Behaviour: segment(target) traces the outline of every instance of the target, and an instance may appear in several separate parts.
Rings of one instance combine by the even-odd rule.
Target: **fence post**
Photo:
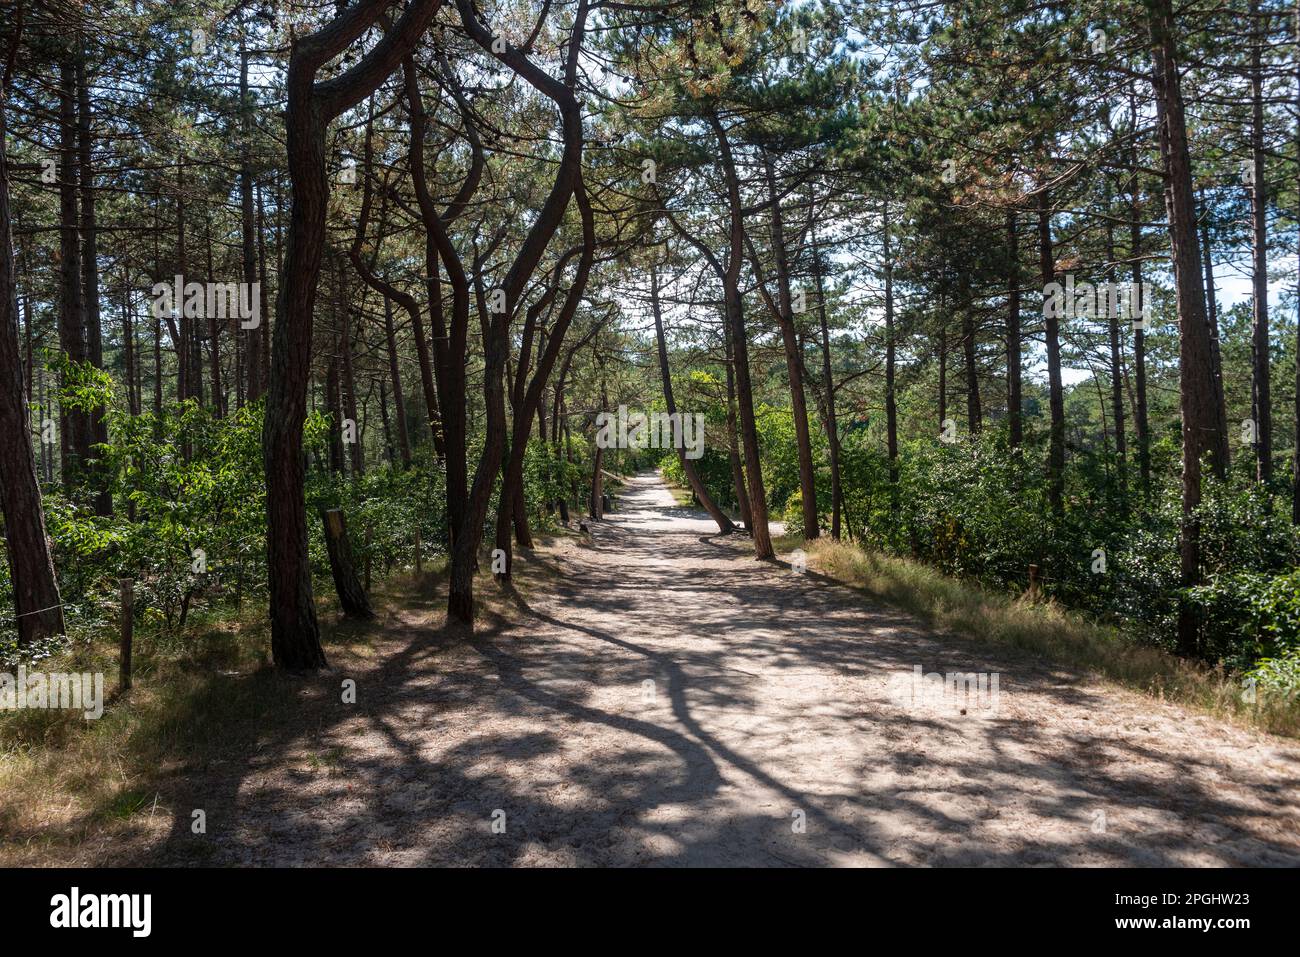
[[[133,579],[124,578],[120,580],[121,600],[120,662],[119,677],[119,690],[129,690],[132,686],[132,651],[133,629]]]
[[[1036,564],[1030,564],[1028,567],[1028,597],[1032,600],[1037,600],[1039,596],[1039,577],[1040,567]]]
[[[415,567],[417,574],[422,574],[421,540],[421,535],[418,525],[415,530]]]

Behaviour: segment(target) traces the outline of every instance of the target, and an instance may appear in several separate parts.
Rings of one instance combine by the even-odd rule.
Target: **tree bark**
[[[1208,455],[1213,469],[1221,474],[1226,464],[1226,436],[1219,433],[1219,418],[1215,405],[1211,340],[1200,271],[1199,239],[1196,227],[1193,183],[1180,78],[1179,55],[1173,33],[1173,14],[1170,0],[1146,0],[1153,51],[1152,83],[1157,105],[1161,153],[1165,176],[1165,192],[1180,328],[1180,405],[1182,417],[1183,447],[1182,525],[1180,547],[1180,585],[1187,589],[1200,583],[1200,523],[1195,514],[1201,500],[1201,458]],[[1193,605],[1185,600],[1181,603],[1178,626],[1179,651],[1188,656],[1199,650],[1200,619]]]
[[[5,545],[10,574],[19,644],[24,646],[39,638],[64,632],[61,600],[47,536],[32,444],[19,340],[16,269],[13,250],[6,136],[7,78],[0,92],[0,434],[6,437],[0,444],[0,505],[3,509]],[[21,29],[20,16],[11,42],[17,46]]]
[[[279,667],[295,670],[325,668],[312,589],[304,499],[303,429],[311,355],[313,318],[324,239],[329,188],[326,175],[325,134],[328,122],[372,92],[396,67],[420,37],[441,4],[436,0],[412,0],[394,29],[342,75],[317,83],[316,72],[371,27],[387,7],[385,0],[360,0],[317,32],[297,39],[291,54],[287,78],[286,143],[292,198],[287,248],[278,297],[272,361],[263,434],[263,457],[267,483],[268,559],[273,660]]]
[[[1049,500],[1054,512],[1060,516],[1064,508],[1065,430],[1059,319],[1054,308],[1044,308],[1049,387],[1050,427],[1048,466]],[[1051,231],[1051,212],[1050,199],[1046,188],[1040,188],[1037,198],[1041,280],[1045,287],[1055,281],[1056,273]]]
[[[568,41],[563,80],[556,79],[530,61],[525,52],[507,42],[502,43],[475,16],[470,0],[455,0],[464,29],[484,51],[488,51],[555,104],[560,116],[563,148],[550,191],[501,283],[507,309],[484,321],[484,388],[486,435],[473,482],[453,543],[448,603],[449,619],[473,626],[473,578],[486,512],[505,449],[506,421],[502,379],[508,351],[508,336],[511,319],[527,284],[561,222],[569,201],[580,184],[583,144],[582,113],[574,89],[587,12],[586,0],[579,2]],[[432,226],[439,253],[451,273],[455,255],[441,221],[435,216]],[[453,302],[463,295],[453,274]],[[457,353],[454,330],[450,361],[456,362]],[[464,402],[457,410],[461,419],[456,428],[463,428]]]
[[[76,118],[76,62],[73,54],[60,65],[60,113],[61,151],[59,172],[60,224],[60,269],[59,334],[61,351],[72,361],[83,364],[87,358],[84,289],[82,273],[77,190],[78,182],[78,152]],[[64,488],[70,491],[82,484],[89,457],[92,434],[88,414],[78,409],[64,409],[60,402],[60,433],[61,471]]]
[[[1264,25],[1257,0],[1251,0],[1250,7],[1254,33],[1251,49],[1251,80],[1252,124],[1251,129],[1252,171],[1251,198],[1253,311],[1252,320],[1252,405],[1255,439],[1256,475],[1259,482],[1266,483],[1272,479],[1272,429],[1270,383],[1270,336],[1268,311],[1267,238],[1267,186],[1265,178],[1265,157],[1262,55]]]
[[[832,489],[832,509],[831,532],[832,539],[838,541],[841,536],[841,516],[843,505],[840,466],[840,444],[835,399],[835,393],[823,274],[815,228],[810,223],[810,235],[814,274],[817,287],[822,366],[825,394],[824,405]]]
[[[86,358],[96,369],[104,369],[98,267],[98,236],[92,151],[93,145],[92,117],[89,90],[85,67],[86,55],[77,58],[76,75],[78,98],[78,137],[81,239],[83,244],[83,253],[81,262],[85,304]],[[94,509],[99,516],[112,514],[112,496],[98,454],[88,449],[91,482],[94,490]],[[86,426],[91,444],[106,444],[108,440],[107,426],[102,406],[87,412]]]
[[[1145,363],[1146,355],[1144,323],[1134,325],[1134,386],[1135,392],[1134,425],[1138,447],[1139,480],[1144,501],[1149,498],[1151,477],[1150,441]],[[1137,168],[1138,158],[1135,146],[1129,153],[1129,164],[1134,171],[1130,180],[1130,224],[1129,251],[1133,289],[1139,292],[1143,289],[1141,201]],[[1135,126],[1139,120],[1135,91],[1130,89],[1130,108]]]
[[[252,167],[253,107],[249,86],[249,57],[242,31],[239,46],[240,73],[239,84],[241,133],[240,146],[240,174],[241,257],[243,280],[250,290],[258,281],[253,176]],[[246,337],[245,364],[245,398],[250,403],[257,401],[263,394],[261,347],[263,333],[260,327],[241,331]],[[259,312],[264,324],[268,321],[264,313]]]
[[[652,312],[655,326],[658,359],[666,409],[670,417],[678,414],[673,390],[660,304],[657,266],[652,263],[650,282]],[[681,467],[696,498],[718,525],[720,533],[729,534],[734,531],[734,525],[717,504],[699,477],[693,461],[686,457],[685,449],[677,445],[676,450]]]
[[[344,514],[341,510],[331,509],[321,511],[325,538],[332,576],[342,611],[348,617],[366,619],[374,618],[374,613],[364,588],[356,572]]]
[[[794,422],[798,457],[804,539],[810,540],[819,537],[819,514],[815,484],[815,476],[802,371],[803,359],[793,315],[789,261],[786,247],[785,232],[774,168],[770,155],[764,151],[764,168],[771,215],[770,234],[778,287],[778,321],[784,348],[792,415]]]
[[[966,380],[968,429],[973,436],[982,431],[982,409],[979,385],[976,346],[977,329],[974,314],[974,305],[968,282],[963,276],[962,282],[962,321],[964,365]]]
[[[385,322],[385,330],[389,368],[389,377],[391,382],[395,413],[397,421],[396,428],[402,467],[407,469],[411,463],[411,452],[406,417],[406,412],[400,373],[393,317],[392,300],[385,296],[383,298]]]
[[[727,191],[729,214],[729,253],[723,280],[724,302],[732,339],[733,361],[747,484],[753,521],[753,539],[756,558],[767,561],[775,556],[770,537],[765,489],[762,476],[742,298],[738,287],[744,252],[744,234],[742,204],[739,182],[726,130],[715,112],[711,112],[708,118],[717,138]]]
[[[1128,502],[1127,442],[1120,330],[1118,305],[1115,294],[1106,298],[1108,304],[1107,315],[1110,367],[1111,406],[1117,461],[1118,486],[1120,493],[1120,508],[1126,511]],[[1113,224],[1108,221],[1106,227],[1107,276],[1113,291],[1117,290],[1116,278],[1114,232]]]
[[[1006,217],[1008,260],[1007,377],[1009,443],[1012,449],[1019,449],[1023,442],[1022,389],[1021,301],[1020,260],[1016,210],[1008,210]]]

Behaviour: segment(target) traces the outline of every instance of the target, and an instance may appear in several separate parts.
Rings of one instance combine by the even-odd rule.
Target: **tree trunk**
[[[1046,308],[1046,297],[1044,314],[1049,386],[1050,432],[1048,466],[1050,503],[1054,512],[1060,515],[1064,507],[1065,431],[1063,390],[1061,364],[1059,319],[1054,308]],[[1051,232],[1051,214],[1050,201],[1046,187],[1038,191],[1038,224],[1040,248],[1040,270],[1041,280],[1045,287],[1055,281],[1056,274]]]
[[[1252,149],[1252,182],[1251,186],[1253,314],[1252,319],[1252,407],[1255,443],[1256,473],[1259,482],[1266,483],[1272,479],[1272,430],[1270,384],[1270,335],[1268,323],[1267,202],[1267,186],[1265,178],[1265,158],[1262,56],[1264,22],[1260,14],[1259,0],[1250,0],[1250,12],[1254,25],[1254,35],[1251,49]]]
[[[886,361],[885,366],[885,391],[886,432],[891,500],[891,506],[897,505],[899,471],[898,462],[897,402],[896,389],[896,340],[892,245],[889,203],[886,199],[883,211],[883,246],[882,251],[884,278]]]
[[[503,577],[510,577],[512,554],[509,532],[512,523],[517,544],[524,548],[533,548],[533,542],[528,528],[523,480],[523,469],[532,419],[539,416],[545,387],[561,350],[569,327],[585,292],[596,248],[594,216],[580,178],[573,191],[582,222],[583,240],[579,262],[545,346],[540,353],[531,381],[527,379],[528,361],[535,324],[542,312],[551,302],[562,280],[567,254],[558,261],[551,284],[541,298],[528,310],[514,391],[515,418],[513,422],[510,449],[505,465],[496,531],[496,545],[505,552],[506,562]]]
[[[385,330],[389,368],[389,375],[392,385],[392,392],[397,423],[396,428],[401,459],[403,469],[411,465],[411,452],[406,417],[406,413],[398,359],[398,354],[393,320],[392,301],[384,295]]]
[[[1173,15],[1170,0],[1148,0],[1149,24],[1153,48],[1152,83],[1156,99],[1161,152],[1166,182],[1165,192],[1180,328],[1180,402],[1183,437],[1183,486],[1180,555],[1180,585],[1187,589],[1200,583],[1200,526],[1195,514],[1201,500],[1201,456],[1209,455],[1213,469],[1221,473],[1226,463],[1225,435],[1219,435],[1213,376],[1212,349],[1200,271],[1200,256],[1177,46],[1173,34]],[[1181,604],[1178,627],[1179,650],[1186,655],[1195,654],[1199,647],[1200,618],[1189,601]]]
[[[1145,362],[1145,322],[1134,325],[1134,384],[1135,392],[1134,425],[1138,447],[1139,480],[1143,499],[1149,499],[1151,478],[1150,441]],[[1131,264],[1131,279],[1136,296],[1142,289],[1143,274],[1142,265],[1141,209],[1136,148],[1129,153],[1129,162],[1134,171],[1130,183],[1130,227],[1129,252]],[[1130,91],[1130,101],[1134,124],[1138,122],[1135,92]]]
[[[82,276],[84,291],[86,342],[86,358],[97,370],[104,368],[99,290],[96,202],[92,158],[93,134],[89,92],[84,55],[77,58],[79,183],[81,208]],[[98,454],[91,448],[89,452],[96,515],[105,516],[112,514],[112,496]],[[91,444],[106,444],[108,440],[107,424],[102,406],[87,413],[86,425]]]
[[[253,107],[249,86],[249,57],[242,32],[239,43],[240,74],[239,83],[241,132],[239,181],[240,185],[241,249],[243,280],[249,290],[258,282],[253,178],[252,167]],[[261,346],[262,330],[259,326],[245,331],[241,327],[239,335],[246,335],[244,395],[249,403],[255,402],[263,393],[261,374]],[[263,323],[267,322],[266,316],[260,312]]]
[[[16,268],[13,253],[6,140],[7,88],[0,90],[0,433],[6,437],[0,444],[0,504],[3,508],[5,545],[10,574],[19,645],[64,631],[62,606],[47,536],[32,444],[19,341]]]
[[[650,282],[652,312],[655,325],[658,359],[666,409],[670,416],[678,415],[672,384],[660,305],[657,266],[652,263]],[[730,534],[734,529],[734,525],[713,499],[699,477],[692,460],[687,457],[680,443],[675,443],[679,462],[695,496],[717,524],[722,534]]]
[[[774,169],[770,155],[764,151],[764,168],[771,211],[771,240],[778,285],[778,322],[783,342],[797,446],[804,538],[810,540],[819,537],[819,516],[807,410],[802,374],[803,360],[792,310],[792,294],[784,228]]]
[[[1023,442],[1022,390],[1021,299],[1019,250],[1016,211],[1008,210],[1006,218],[1009,269],[1008,274],[1007,360],[1007,395],[1009,442],[1012,449],[1019,449]]]
[[[1300,295],[1297,295],[1297,325],[1295,343],[1294,434],[1292,505],[1292,523],[1300,526]],[[1295,136],[1297,155],[1300,156],[1300,58],[1297,57],[1295,75],[1297,92],[1296,97],[1296,109],[1297,121],[1295,131]],[[1296,175],[1297,217],[1300,220],[1300,167]],[[1297,286],[1300,290],[1300,247],[1297,252],[1298,281]],[[1296,0],[1296,20],[1300,23],[1300,0]]]
[[[710,113],[709,120],[717,137],[727,189],[730,218],[729,233],[730,249],[723,281],[724,299],[727,319],[731,333],[737,397],[747,484],[753,521],[753,538],[756,557],[762,560],[772,559],[774,555],[770,537],[765,489],[762,476],[742,298],[738,287],[744,252],[744,230],[740,186],[726,131],[715,113]]]
[[[296,39],[287,73],[286,144],[292,199],[287,247],[278,296],[272,360],[263,433],[263,456],[267,485],[268,559],[273,661],[285,669],[314,669],[326,666],[313,597],[304,498],[303,428],[311,357],[313,317],[325,235],[325,218],[329,192],[326,174],[325,133],[329,120],[359,102],[387,77],[420,37],[440,4],[435,0],[413,0],[395,27],[355,66],[321,86],[315,83],[316,72],[371,27],[387,6],[385,0],[359,0],[318,32]]]
[[[840,445],[835,400],[835,392],[823,275],[815,228],[810,225],[813,266],[817,290],[822,359],[822,370],[825,392],[824,402],[832,489],[832,512],[831,531],[832,539],[838,541],[841,536],[841,516],[843,503],[840,468]]]
[[[734,377],[734,353],[730,328],[724,317],[723,333],[725,345],[725,360],[727,388],[728,455],[734,491],[743,526],[748,532],[753,533],[753,520],[739,448]]]
[[[356,400],[356,383],[352,355],[352,336],[350,319],[351,311],[348,299],[348,290],[343,278],[342,264],[339,263],[340,298],[339,303],[341,330],[340,340],[342,405],[343,413],[353,424],[353,441],[348,449],[352,476],[355,480],[365,473],[364,451]]]
[[[968,283],[963,277],[962,284],[962,314],[963,350],[967,392],[967,410],[968,428],[972,436],[978,434],[982,428],[982,410],[979,386],[976,345],[977,332],[974,314],[974,306]]]
[[[938,356],[938,373],[937,394],[938,416],[939,424],[941,429],[946,429],[947,413],[947,364],[948,354],[947,331],[947,317],[942,315],[944,307],[942,301],[940,305],[941,319],[937,346]]]
[[[506,444],[506,419],[502,378],[509,349],[508,336],[513,313],[580,184],[583,145],[582,112],[573,90],[584,31],[587,6],[579,5],[568,40],[563,80],[558,80],[531,62],[525,53],[509,45],[493,52],[514,72],[554,103],[561,119],[563,148],[549,193],[501,283],[506,307],[502,313],[483,318],[484,388],[486,435],[473,483],[453,544],[448,604],[449,618],[471,626],[473,622],[473,577],[486,513]],[[483,51],[493,51],[498,39],[475,16],[470,0],[456,0],[462,25]],[[438,252],[451,273],[456,256],[439,216],[425,224],[434,230]],[[452,274],[454,299],[463,296],[464,282]],[[451,363],[464,353],[456,348],[454,328]],[[464,403],[457,410],[461,420],[456,427],[463,430]],[[448,441],[448,468],[452,451]]]
[[[1214,402],[1220,431],[1224,436],[1228,435],[1225,397],[1223,383],[1221,353],[1217,305],[1217,293],[1213,263],[1213,252],[1208,217],[1204,217],[1201,224],[1201,249],[1205,273],[1205,296],[1207,324],[1209,328],[1210,338],[1212,374],[1215,388]],[[1225,439],[1224,454],[1231,455]],[[1230,459],[1225,458],[1225,470]]]
[[[1126,511],[1128,500],[1127,446],[1120,331],[1117,297],[1116,293],[1106,298],[1110,361],[1111,410],[1114,430],[1121,509]],[[1107,277],[1113,291],[1117,290],[1113,223],[1107,221],[1106,228]]]
[[[78,151],[75,104],[76,100],[76,67],[74,59],[70,58],[60,66],[60,114],[61,152],[59,174],[60,220],[60,267],[59,334],[61,351],[73,362],[83,363],[87,358],[84,291],[79,234],[77,186],[78,182]],[[91,427],[87,414],[77,409],[64,410],[60,402],[60,441],[62,478],[65,489],[70,491],[83,483],[92,440]]]
[[[367,619],[374,618],[374,613],[364,588],[356,572],[344,514],[341,510],[333,509],[321,511],[327,548],[332,575],[342,611],[349,617]]]

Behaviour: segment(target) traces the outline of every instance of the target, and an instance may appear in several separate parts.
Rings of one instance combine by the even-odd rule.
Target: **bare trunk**
[[[256,259],[254,193],[251,155],[253,130],[252,107],[248,78],[249,56],[241,33],[239,49],[240,67],[239,87],[241,120],[240,171],[241,254],[243,280],[250,291],[258,280]],[[255,402],[263,393],[261,348],[262,328],[256,327],[242,332],[246,339],[245,362],[245,395],[248,402]],[[267,321],[264,313],[260,312],[263,322]]]
[[[666,408],[670,417],[678,415],[672,384],[660,305],[657,266],[651,265],[651,303],[656,335],[659,366]],[[696,498],[717,524],[722,534],[730,534],[734,529],[733,524],[713,499],[699,477],[692,460],[688,458],[681,443],[675,443],[680,465]]]
[[[400,373],[393,317],[392,302],[387,296],[383,297],[385,321],[385,330],[389,368],[389,376],[392,386],[399,449],[403,468],[409,467],[411,463],[411,452],[406,417],[406,412]]]
[[[77,58],[79,183],[81,207],[82,277],[84,291],[86,342],[86,360],[97,369],[104,369],[99,291],[96,203],[92,157],[93,135],[89,92],[84,55]],[[90,448],[91,481],[94,489],[94,508],[98,515],[104,516],[112,514],[112,496],[98,454]],[[89,437],[91,444],[105,444],[109,440],[103,407],[86,412]]]
[[[838,541],[841,536],[841,516],[843,503],[840,468],[840,445],[835,400],[835,387],[832,365],[824,284],[820,256],[814,227],[810,227],[814,274],[817,287],[822,366],[825,394],[824,404],[832,489],[832,510],[831,533],[833,539]]]
[[[6,137],[7,89],[0,90],[0,433],[7,437],[0,444],[0,505],[3,509],[5,545],[10,574],[19,645],[25,645],[37,639],[64,632],[64,622],[61,601],[45,526],[25,393],[19,337],[15,263],[13,254]]]
[[[59,173],[60,219],[60,272],[59,329],[60,349],[70,360],[80,363],[87,360],[84,290],[81,262],[77,197],[78,161],[76,118],[76,65],[71,57],[60,66],[60,113],[61,151]],[[65,488],[70,490],[82,484],[89,457],[92,438],[90,421],[86,413],[75,409],[65,410],[60,406],[60,441],[62,478]]]
[[[791,411],[794,422],[798,456],[804,538],[810,540],[819,537],[819,515],[807,411],[802,372],[803,360],[792,310],[792,293],[784,227],[774,169],[770,155],[764,153],[764,167],[771,211],[771,240],[778,285],[778,322],[782,336],[790,394]]]
[[[1252,404],[1257,480],[1265,484],[1272,479],[1272,421],[1271,416],[1267,254],[1267,185],[1265,179],[1263,80],[1261,58],[1264,39],[1258,0],[1251,0],[1250,13],[1254,23],[1254,36],[1251,50],[1252,146],[1252,182],[1251,186],[1253,319],[1252,352]]]
[[[1008,210],[1006,218],[1009,272],[1008,289],[1007,343],[1007,394],[1009,445],[1017,450],[1023,442],[1022,395],[1021,295],[1020,280],[1020,263],[1016,211]]]
[[[1044,308],[1049,387],[1050,427],[1048,466],[1049,484],[1049,500],[1054,511],[1059,515],[1064,507],[1065,431],[1063,390],[1061,364],[1059,319],[1054,308]],[[1040,250],[1040,277],[1045,287],[1055,281],[1056,273],[1051,231],[1051,208],[1047,190],[1043,187],[1038,194],[1038,223]]]
[[[753,521],[753,539],[756,558],[765,560],[775,557],[770,537],[765,489],[762,474],[742,298],[739,289],[739,279],[744,253],[743,217],[739,183],[726,131],[716,114],[710,114],[709,118],[717,137],[727,187],[730,218],[729,234],[730,248],[723,284],[726,315],[732,338],[733,362],[747,484]]]
[[[299,37],[291,55],[287,78],[286,145],[293,199],[284,267],[278,295],[272,364],[263,434],[263,457],[267,485],[268,559],[273,659],[279,668],[314,669],[326,666],[313,597],[304,497],[303,430],[311,355],[313,317],[325,235],[325,218],[329,192],[326,175],[325,132],[330,120],[368,95],[391,72],[420,37],[440,4],[435,0],[413,0],[395,28],[356,65],[323,87],[314,82],[317,71],[373,25],[385,8],[384,0],[359,0],[317,33]]]
[[[1161,152],[1165,174],[1165,192],[1180,328],[1180,367],[1183,446],[1183,517],[1180,550],[1180,584],[1187,589],[1200,583],[1200,526],[1195,514],[1201,500],[1201,457],[1208,454],[1213,468],[1221,474],[1226,462],[1225,435],[1219,435],[1213,376],[1212,348],[1200,271],[1200,254],[1192,186],[1193,182],[1180,83],[1178,52],[1173,33],[1173,15],[1170,0],[1148,0],[1153,56],[1152,82],[1157,104]],[[1190,602],[1184,601],[1180,610],[1178,630],[1179,650],[1186,655],[1195,654],[1199,647],[1200,619]]]

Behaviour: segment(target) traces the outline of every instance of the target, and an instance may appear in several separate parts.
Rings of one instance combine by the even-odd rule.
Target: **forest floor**
[[[331,649],[331,674],[296,680],[294,718],[257,728],[256,743],[165,769],[152,808],[80,845],[71,863],[272,865],[1300,865],[1300,745],[1123,689],[1018,651],[942,633],[816,573],[795,573],[787,562],[756,563],[745,536],[720,537],[704,514],[680,508],[657,475],[631,479],[616,511],[584,538],[559,537],[519,564],[518,580],[472,638],[443,629],[440,600],[391,602],[363,648]],[[997,674],[996,708],[909,701],[891,683],[919,666],[923,671]],[[346,679],[356,680],[356,704],[339,700]],[[194,809],[203,809],[207,833],[193,834]]]

